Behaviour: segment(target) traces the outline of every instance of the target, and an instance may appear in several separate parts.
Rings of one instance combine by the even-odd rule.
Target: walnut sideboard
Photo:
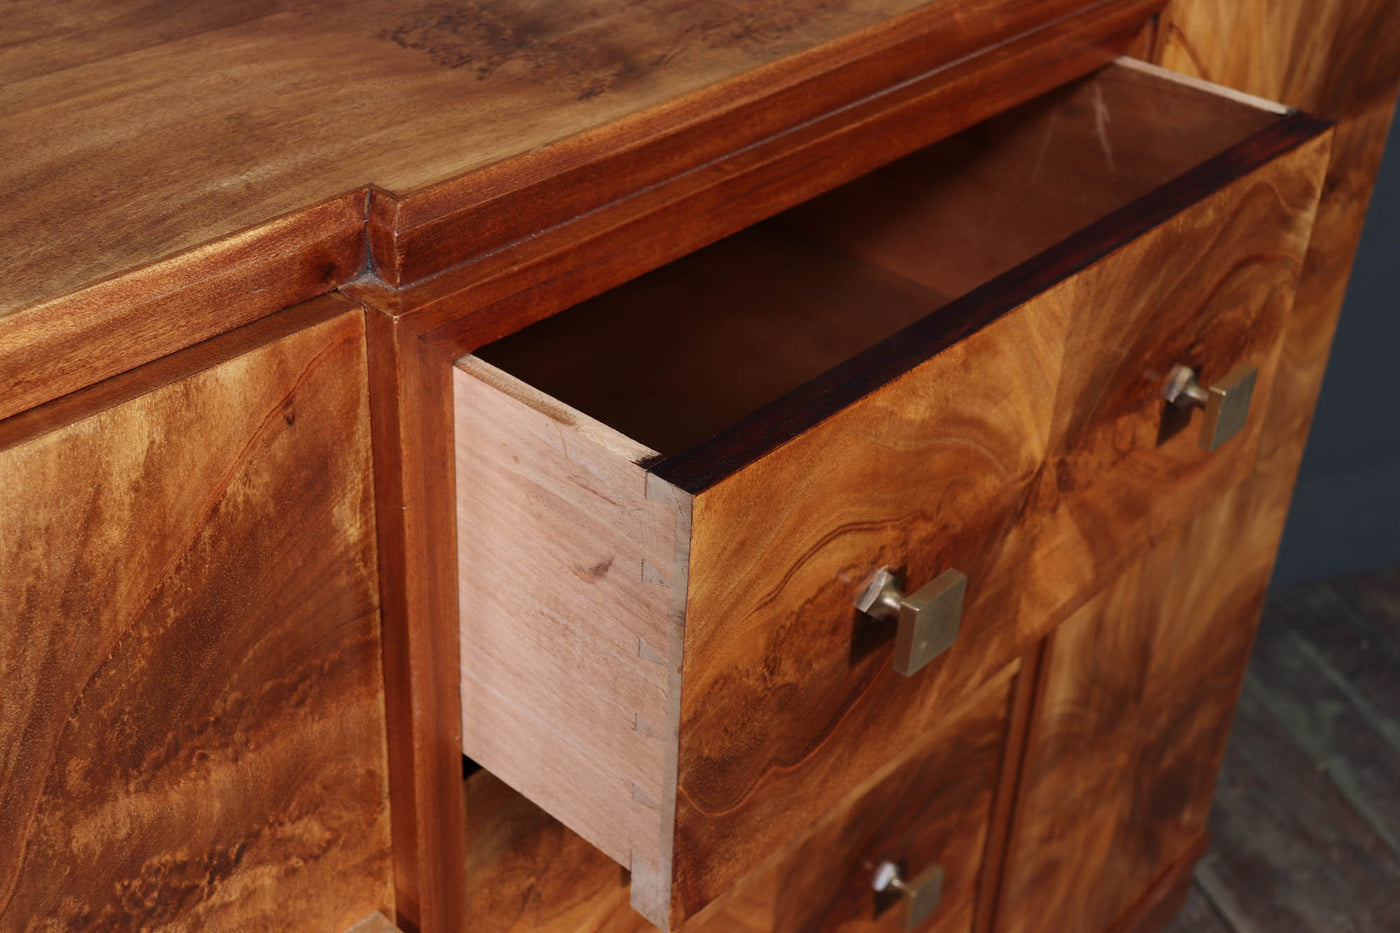
[[[1209,804],[1400,78],[1400,7],[1389,0],[424,0],[300,0],[188,5],[22,0],[0,28],[0,595],[0,930],[829,931],[1148,933],[1171,919],[1205,845]]]

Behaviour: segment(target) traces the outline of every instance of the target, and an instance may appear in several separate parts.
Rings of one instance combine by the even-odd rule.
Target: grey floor
[[[1400,933],[1400,573],[1400,569],[1299,586],[1273,593],[1265,610],[1211,817],[1212,848],[1198,867],[1190,899],[1168,933]]]

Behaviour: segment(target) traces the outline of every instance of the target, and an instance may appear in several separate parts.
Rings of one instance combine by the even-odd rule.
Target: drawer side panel
[[[463,751],[626,867],[638,856],[653,864],[660,858],[667,749],[675,744],[674,714],[670,711],[673,589],[675,585],[677,503],[647,501],[646,472],[632,461],[647,451],[471,357],[454,371],[463,724]]]

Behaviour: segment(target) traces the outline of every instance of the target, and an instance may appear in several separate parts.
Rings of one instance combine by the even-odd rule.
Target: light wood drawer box
[[[953,701],[992,676],[1092,594],[1107,573],[1248,473],[1257,443],[1258,411],[1217,451],[1199,448],[1200,412],[1179,430],[1161,394],[1174,364],[1192,365],[1209,384],[1242,364],[1255,368],[1260,400],[1277,363],[1279,331],[1308,237],[1331,136],[1318,121],[1124,62],[459,360],[455,382],[464,751],[632,871],[632,905],[663,928],[694,914],[938,722]],[[955,567],[968,576],[960,635],[951,649],[911,678],[891,669],[893,631],[858,614],[853,603],[872,571],[900,567],[912,589]]]

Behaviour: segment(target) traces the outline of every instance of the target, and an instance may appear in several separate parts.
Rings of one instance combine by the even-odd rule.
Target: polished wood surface
[[[461,740],[454,515],[453,424],[451,405],[451,362],[432,351],[397,320],[370,309],[367,358],[383,624],[383,658],[398,923],[408,931],[457,931],[464,927],[461,836],[464,818],[460,793]]]
[[[934,146],[796,209],[483,349],[481,355],[545,391],[668,455],[656,472],[695,493],[1007,310],[1320,131],[1314,122],[1281,115],[1278,108],[1211,93],[1150,68],[1125,64],[1103,70],[1075,87]],[[1151,117],[1163,108],[1187,122],[1178,150]],[[1094,172],[1123,179],[1082,194]],[[1283,208],[1293,237],[1308,215]],[[788,391],[781,403],[748,420],[742,418]],[[1103,120],[1116,127],[1100,139],[1095,127]],[[1254,207],[1261,224],[1279,220]],[[941,313],[933,314],[953,296],[964,296]],[[858,354],[860,358],[827,374],[838,363]],[[1213,308],[1191,312],[1208,321]]]
[[[1322,136],[1255,172],[1118,253],[1131,275],[1085,275],[1076,280],[1070,302],[1081,310],[1070,330],[1056,404],[1051,457],[1023,526],[1037,541],[1025,572],[1033,579],[1023,614],[1058,617],[1111,580],[1117,570],[1250,473],[1280,355],[1282,332],[1306,253],[1331,141]],[[1202,450],[1198,442],[1204,416],[1197,408],[1187,418],[1168,408],[1160,396],[1168,373],[1179,362],[1197,368],[1207,383],[1221,379],[1241,364],[1258,369],[1257,396],[1243,430],[1216,451]]]
[[[364,891],[386,892],[381,813],[370,881],[334,928],[396,903],[405,929],[464,929],[471,901],[510,908],[463,872],[457,617],[451,359],[1088,71],[1128,44],[1162,0],[820,4],[669,3],[645,26],[615,0],[553,5],[269,2],[155,13],[134,4],[25,4],[0,52],[5,139],[18,141],[0,179],[7,205],[0,231],[15,273],[0,290],[0,411],[3,452],[139,404],[165,386],[287,337],[276,309],[342,287],[368,302],[375,496],[379,525],[395,889],[373,904]],[[1183,536],[1235,535],[1228,559],[1241,579],[1267,576],[1400,71],[1395,6],[1379,1],[1174,0],[1140,47],[1176,67],[1323,112],[1342,121],[1295,314],[1283,330],[1282,377],[1267,390],[1256,474],[1215,500]],[[1245,448],[1236,446],[1226,467],[1168,471],[1170,493],[1135,520],[1149,469],[1115,474],[1117,428],[1129,439],[1128,463],[1146,464],[1145,401],[1122,371],[1101,399],[1066,389],[1086,415],[1055,414],[1045,445],[1052,464],[1027,500],[1028,527],[1006,549],[1031,554],[1067,541],[1061,560],[1041,558],[1003,648],[1018,652],[1103,585],[1146,547],[1165,548],[1177,523],[1238,476]],[[1265,217],[1264,206],[1223,203],[1248,180],[1276,184],[1296,234],[1301,176],[1266,178],[1265,162],[1323,157],[1315,123],[1284,116],[1193,183],[1141,197],[1136,217],[1095,238],[1073,235],[1034,271],[978,266],[977,237],[944,244],[953,295],[997,275],[998,287],[944,307],[949,316],[918,342],[922,357],[956,342],[1164,224],[1189,204],[1211,200],[1224,216]],[[791,400],[783,434],[755,421],[757,440],[702,461],[673,459],[671,479],[700,495],[910,368],[895,352],[887,367]],[[1066,145],[1055,174],[1071,207],[1106,139],[1111,176],[1130,184],[1122,153],[1178,155],[1122,125],[1120,106],[1082,97],[1077,150]],[[646,928],[617,899],[622,873],[574,837],[562,871],[594,863],[599,899],[569,919],[617,930]],[[742,883],[693,920],[721,930],[762,929],[771,901]],[[1029,237],[1016,248],[1029,257],[1074,210],[1018,212],[1016,195],[983,207]],[[1065,312],[1069,344],[1054,351],[1065,376],[1099,361],[1097,340]],[[1002,767],[988,844],[993,863],[1008,849],[1004,826],[1017,768]],[[841,245],[878,264],[899,260],[900,237],[867,229]],[[1165,891],[1160,873],[1125,915],[1152,925]],[[671,866],[658,863],[647,880],[652,913],[669,903]],[[1012,754],[1031,719],[1022,680],[1010,723]],[[1077,669],[1063,654],[1041,683],[1047,697]],[[195,450],[206,428],[190,428],[177,446]],[[1130,306],[1137,293],[1121,282],[1108,290]],[[1082,302],[1068,287],[1045,301]],[[247,855],[222,890],[251,868]],[[974,922],[990,916],[984,890]],[[779,858],[757,865],[771,879]],[[1178,588],[1186,568],[1159,586]]]
[[[686,916],[721,893],[818,813],[833,805],[901,747],[936,725],[960,692],[986,679],[1019,655],[1011,626],[1024,556],[1005,544],[1045,455],[1067,309],[1053,294],[993,323],[700,495],[694,505],[682,696],[674,916]],[[954,566],[970,578],[959,640],[950,651],[914,677],[902,677],[891,667],[893,632],[861,618],[853,603],[867,577],[884,564],[904,569],[911,589]]]
[[[1252,620],[1257,616],[1267,583],[1267,565],[1256,560],[1247,573],[1232,559],[1232,517],[1210,512],[1148,554],[1066,621],[1051,638],[1042,676],[1046,681],[1031,730],[998,929],[1005,931],[1102,931],[1133,906],[1166,867],[1180,860],[1205,832],[1213,789],[1252,640]]]
[[[1172,74],[1123,61],[1051,92],[795,208],[781,218],[790,229],[834,245],[874,265],[956,298],[1003,274],[1277,122],[1281,109],[1266,102],[1230,98],[1217,87],[1208,92]]]
[[[15,311],[366,186],[406,193],[511,159],[873,25],[918,5],[918,0],[839,4],[759,5],[748,11],[734,5],[670,2],[640,19],[620,0],[580,0],[558,4],[489,3],[461,5],[274,0],[238,10],[189,11],[172,22],[135,2],[27,4],[13,11],[0,71],[5,97],[3,132],[11,147],[3,179],[6,239],[24,245],[0,293],[0,311]],[[69,214],[66,232],[41,219]],[[43,229],[39,242],[24,234]]]
[[[1248,472],[1260,419],[1228,448],[1206,456],[1189,430],[1164,438],[1161,388],[1172,363],[1185,359],[1213,369],[1250,361],[1270,380],[1281,322],[1301,261],[1329,140],[1321,126],[1262,108],[1225,96],[1221,108],[1246,110],[1243,129],[1227,119],[1221,152],[952,306],[964,309],[945,322],[937,312],[689,452],[651,465],[652,479],[680,480],[694,491],[688,557],[679,738],[619,672],[617,657],[635,667],[634,640],[654,659],[677,657],[651,647],[669,616],[644,585],[652,540],[652,575],[662,582],[672,536],[644,518],[643,469],[655,452],[531,386],[495,372],[458,399],[459,484],[480,483],[459,505],[463,578],[475,586],[463,610],[464,655],[483,665],[517,655],[463,711],[491,768],[509,767],[509,779],[633,871],[634,902],[641,908],[637,853],[662,853],[652,921],[674,926],[715,900],[801,829],[807,814],[835,804],[899,745],[926,731],[949,704],[1030,648],[1124,565]],[[618,304],[595,303],[538,338],[525,332],[500,354],[551,387],[601,383],[622,406],[644,386],[655,393],[627,425],[687,417],[688,391],[710,415],[696,378],[672,378],[647,356],[648,339],[688,346],[707,340],[748,353],[733,329],[786,293],[781,286],[731,317],[692,315],[672,331],[629,337],[643,307],[682,307],[695,282],[683,273]],[[971,578],[961,637],[949,653],[915,678],[900,678],[889,667],[890,640],[855,614],[852,602],[868,574],[885,564],[902,568],[915,588],[950,566]],[[669,802],[651,793],[657,770],[632,751],[641,732],[679,744],[672,866]],[[600,743],[614,750],[589,758],[612,763],[591,778],[567,783],[531,774]],[[624,843],[641,830],[629,812],[638,801],[661,804],[660,847]],[[1168,82],[1201,109],[1209,93],[1126,65],[1095,81]],[[515,738],[534,729],[519,710],[545,711],[545,759]],[[1137,335],[1127,354],[1102,360],[1125,331]],[[563,700],[598,693],[611,698],[597,709]],[[799,309],[834,291],[828,286],[799,294]],[[504,538],[521,542],[513,559],[495,560]],[[700,278],[717,278],[726,268],[723,251]],[[1044,133],[1028,133],[1014,144],[1044,148]],[[850,303],[839,297],[829,314],[839,320]]]
[[[1284,335],[1280,374],[1269,397],[1256,474],[1233,495],[1237,501],[1220,504],[1240,516],[1238,551],[1258,549],[1271,561],[1278,545],[1361,230],[1400,85],[1400,9],[1390,2],[1290,2],[1279,4],[1217,0],[1178,0],[1163,17],[1153,56],[1167,66],[1257,93],[1278,95],[1286,104],[1313,110],[1337,122],[1335,143],[1295,304]]]
[[[175,262],[135,268],[127,277],[108,279],[74,294],[49,293],[50,301],[0,316],[0,415],[8,416],[151,361],[333,289],[356,276],[363,262],[363,219],[367,197],[354,192],[252,230],[231,235],[214,247],[191,249]],[[17,273],[16,278],[42,284],[81,269],[78,249],[62,237],[53,237],[59,254],[50,261],[56,268]],[[0,229],[0,241],[17,254],[28,255],[49,241],[42,222],[31,218],[31,225],[10,235]],[[73,215],[55,204],[51,216],[64,221]],[[7,206],[0,223],[9,224],[12,210]],[[13,194],[8,204],[24,201],[23,194]]]
[[[707,165],[717,159],[924,73],[947,94],[978,103],[981,116],[1091,69],[1122,44],[1163,0],[986,0],[744,4],[672,0],[640,17],[622,0],[575,0],[566,4],[395,4],[372,0],[287,0],[171,15],[132,3],[20,4],[0,57],[0,126],[11,153],[0,173],[0,238],[13,262],[0,291],[0,372],[24,385],[25,395],[4,392],[9,414],[249,321],[220,319],[208,309],[255,292],[244,314],[264,314],[343,285],[363,268],[392,290]],[[984,52],[1004,69],[946,68]],[[111,335],[135,329],[143,339],[122,343]]]
[[[3,426],[0,595],[10,622],[0,634],[0,826],[8,843],[0,851],[0,929],[241,929],[290,925],[342,929],[374,910],[393,912],[366,391],[363,314],[338,296],[283,313],[209,347],[202,347]]]
[[[823,818],[819,827],[783,856],[774,876],[772,931],[778,933],[868,933],[904,931],[908,903],[901,897],[877,894],[871,886],[875,866],[886,859],[901,865],[906,878],[913,878],[935,864],[943,866],[942,894],[937,908],[919,928],[924,933],[971,933],[982,875],[992,807],[1008,733],[1014,668],[994,678],[970,701],[951,711],[912,746],[908,754],[867,790],[858,791]]]
[[[1104,65],[1130,43],[1144,17],[1160,5],[1152,0],[1125,1],[1098,5],[948,61],[911,80],[795,125],[645,188],[632,197],[606,204],[413,286],[390,290],[371,281],[354,286],[371,300],[411,317],[444,353],[459,356],[688,253],[1011,106]],[[950,15],[926,47],[941,49],[947,39],[961,45],[973,20],[963,20],[951,3],[929,7],[938,16]],[[1025,13],[1035,7],[1013,5]]]
[[[484,348],[478,355],[664,454],[676,455],[987,281],[1023,263],[1277,121],[1279,113],[1227,99],[1138,68],[1116,67],[932,147]]]
[[[683,927],[689,933],[814,933],[903,929],[903,903],[895,898],[875,896],[868,883],[875,863],[884,857],[915,864],[939,862],[947,869],[942,903],[922,930],[943,932],[969,930],[993,795],[1001,767],[1017,667],[1013,665],[911,746],[834,809],[815,817],[803,835],[747,877],[731,892]],[[628,873],[489,773],[481,770],[466,779],[466,795],[469,814],[467,882],[472,928],[493,933],[551,931],[562,933],[654,933],[656,929],[628,907]]]

